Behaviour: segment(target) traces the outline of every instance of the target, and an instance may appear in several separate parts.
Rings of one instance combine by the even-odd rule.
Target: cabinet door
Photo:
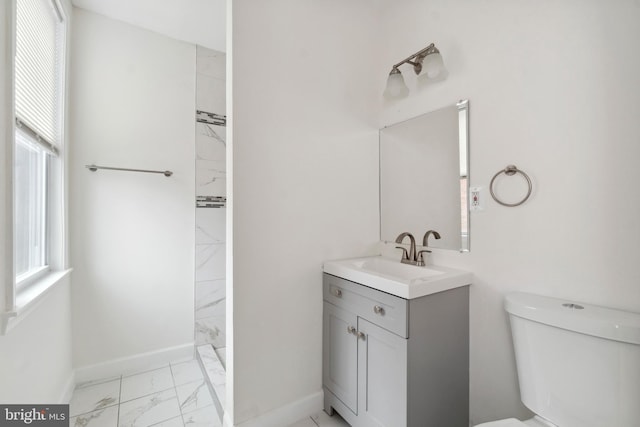
[[[357,415],[357,382],[358,378],[357,361],[358,340],[356,335],[357,323],[357,316],[326,302],[324,304],[323,327],[323,384],[352,411]]]
[[[407,423],[407,340],[361,318],[358,318],[358,330],[361,334],[358,340],[358,374],[359,378],[358,391],[358,403],[359,411],[358,418],[364,422],[360,425],[371,427],[405,427]]]

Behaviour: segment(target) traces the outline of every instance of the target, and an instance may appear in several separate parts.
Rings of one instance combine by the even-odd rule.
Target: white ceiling
[[[73,5],[87,10],[180,40],[203,46],[214,50],[226,52],[226,0],[72,0]]]

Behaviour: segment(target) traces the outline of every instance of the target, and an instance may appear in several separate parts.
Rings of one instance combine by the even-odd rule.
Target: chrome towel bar
[[[109,170],[124,171],[151,173],[164,174],[164,176],[169,177],[174,173],[167,170],[163,171],[153,170],[133,169],[129,168],[118,168],[114,167],[98,166],[94,164],[90,165],[86,165],[84,166],[93,172],[97,171],[99,169]]]

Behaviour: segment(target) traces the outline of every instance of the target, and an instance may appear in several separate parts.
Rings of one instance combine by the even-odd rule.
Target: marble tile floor
[[[80,384],[75,389],[70,404],[70,427],[221,427],[220,419],[200,364],[197,359],[185,362],[173,363],[164,367],[131,375],[121,376]],[[295,423],[288,427],[350,427],[338,414],[331,417],[321,411],[319,413]]]
[[[194,360],[172,364],[161,368],[135,374],[81,384],[76,387],[70,403],[70,427],[77,427],[217,427],[221,425],[213,400],[198,361]]]
[[[350,427],[348,423],[342,419],[339,414],[336,413],[331,417],[322,411],[317,414],[299,421],[288,427]]]

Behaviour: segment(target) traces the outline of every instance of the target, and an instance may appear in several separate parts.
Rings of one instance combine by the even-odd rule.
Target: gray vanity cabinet
[[[331,415],[335,409],[352,427],[468,427],[468,285],[410,300],[401,298],[325,273],[323,283],[323,380],[325,399],[325,411]]]
[[[357,388],[358,368],[357,352],[358,342],[355,338],[354,333],[357,323],[357,315],[330,304],[324,305],[323,328],[325,336],[324,356],[323,360],[324,368],[324,382],[345,405],[354,411],[357,406]]]
[[[358,425],[375,427],[398,426],[406,426],[406,418],[407,378],[406,374],[407,354],[407,340],[359,317],[358,322],[358,330],[364,334],[363,338],[359,340],[358,353],[358,378],[362,379],[358,384]]]

